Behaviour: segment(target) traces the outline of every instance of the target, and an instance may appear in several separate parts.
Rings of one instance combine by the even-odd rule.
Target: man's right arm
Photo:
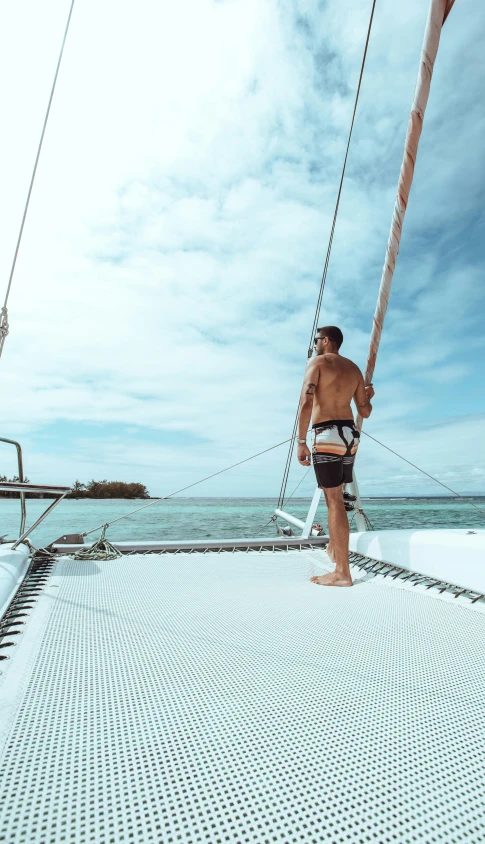
[[[306,438],[308,429],[311,419],[314,397],[319,379],[319,366],[317,358],[311,358],[308,362],[306,367],[305,376],[300,399],[298,427],[298,437],[297,458],[301,465],[306,466],[311,466],[311,458],[310,451],[306,443]]]
[[[368,418],[372,411],[372,405],[370,400],[373,396],[374,392],[372,384],[365,386],[362,374],[360,374],[360,378],[355,392],[353,398],[355,404],[358,412],[363,418]]]

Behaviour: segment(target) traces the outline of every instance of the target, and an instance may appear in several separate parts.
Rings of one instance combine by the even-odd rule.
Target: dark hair
[[[323,327],[317,328],[317,334],[321,334],[322,338],[327,337],[330,341],[332,343],[336,345],[338,350],[342,344],[343,340],[343,335],[341,331],[338,327],[334,326],[325,326]]]

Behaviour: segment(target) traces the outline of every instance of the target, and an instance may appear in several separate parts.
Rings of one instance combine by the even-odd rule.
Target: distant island
[[[131,499],[148,499],[150,496],[146,486],[140,483],[128,483],[120,481],[109,481],[105,480],[99,481],[92,480],[86,485],[77,480],[72,484],[71,491],[65,498],[77,498],[104,499],[113,498],[118,499],[122,498]]]
[[[99,481],[92,480],[87,484],[83,484],[77,479],[71,487],[71,492],[67,494],[66,498],[77,499],[149,499],[150,495],[145,485],[140,483],[128,483],[120,481],[107,481],[106,479]],[[19,492],[0,492],[0,497],[13,498],[18,498]],[[11,479],[0,475],[0,482],[18,482],[19,478],[15,477]],[[35,498],[44,497],[46,498],[55,497],[48,494],[41,496],[26,493],[26,497],[31,498]],[[24,482],[29,484],[29,479],[25,477]]]

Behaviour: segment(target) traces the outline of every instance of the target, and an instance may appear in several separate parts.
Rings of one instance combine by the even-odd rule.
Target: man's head
[[[337,353],[343,341],[343,335],[340,329],[335,326],[323,326],[325,327],[318,328],[314,343],[316,355],[320,355],[328,352],[333,353]]]

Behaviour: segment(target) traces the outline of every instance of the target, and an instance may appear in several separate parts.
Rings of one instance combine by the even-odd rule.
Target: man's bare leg
[[[326,547],[326,552],[330,560],[335,563],[333,548],[332,537],[329,530],[329,541]],[[327,510],[329,509],[328,498],[326,489],[322,487],[322,490],[324,494],[326,502]]]
[[[334,488],[324,489],[328,510],[328,516],[330,540],[327,552],[336,565],[335,571],[326,575],[312,577],[311,581],[319,585],[334,586],[352,586],[352,580],[348,559],[349,527],[347,515],[344,505],[341,486]]]

